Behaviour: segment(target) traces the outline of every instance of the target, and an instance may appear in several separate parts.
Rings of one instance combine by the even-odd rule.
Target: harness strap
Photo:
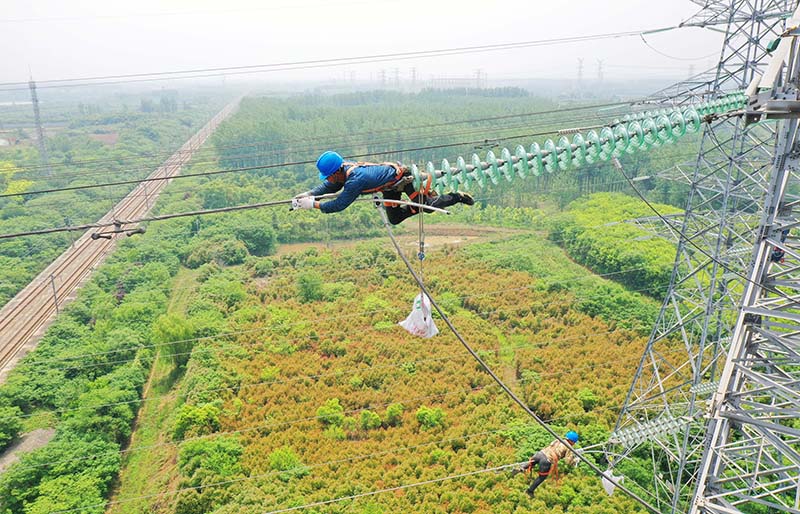
[[[532,456],[529,461],[528,465],[525,469],[525,474],[529,474],[532,472],[534,460]]]
[[[426,197],[430,192],[432,181],[432,175],[428,174],[428,178],[426,182],[422,184],[420,190],[418,191],[415,190],[412,194],[409,195],[409,199],[412,201],[419,196]],[[410,208],[412,213],[417,213],[416,209]],[[424,203],[421,198],[418,203]]]
[[[369,193],[380,192],[395,187],[405,176],[405,171],[398,163],[386,162],[380,163],[356,162],[346,169],[345,174],[345,180],[355,168],[363,166],[389,166],[395,169],[395,178],[387,183],[380,186],[362,191],[362,193]]]

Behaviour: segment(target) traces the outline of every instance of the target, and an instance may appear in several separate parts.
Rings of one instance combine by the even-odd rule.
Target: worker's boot
[[[470,194],[461,192],[456,192],[458,193],[453,193],[458,196],[459,200],[459,202],[470,206],[474,204],[474,199]]]

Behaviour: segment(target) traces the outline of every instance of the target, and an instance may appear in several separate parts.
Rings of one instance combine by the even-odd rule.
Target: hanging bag
[[[424,338],[430,338],[438,334],[439,331],[434,322],[431,315],[431,306],[430,299],[421,292],[414,299],[412,310],[408,317],[403,321],[398,324],[413,335]]]

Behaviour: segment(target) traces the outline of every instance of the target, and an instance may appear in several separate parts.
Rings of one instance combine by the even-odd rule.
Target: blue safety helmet
[[[565,435],[565,438],[574,444],[578,442],[579,438],[579,436],[577,432],[570,430],[572,431],[568,431]]]
[[[326,179],[341,167],[344,161],[341,155],[333,151],[326,151],[317,159],[316,166],[319,171],[319,176],[322,181]]]

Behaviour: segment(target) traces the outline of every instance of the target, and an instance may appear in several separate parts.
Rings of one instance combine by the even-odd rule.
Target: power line
[[[603,472],[581,454],[577,452],[558,434],[523,402],[486,363],[461,335],[449,318],[430,295],[429,291],[401,249],[393,233],[385,208],[379,203],[378,208],[385,228],[398,254],[424,295],[430,300],[431,304],[456,338],[481,367],[507,395],[511,399],[527,414],[548,432],[552,436],[559,441],[580,460],[586,464],[599,476],[604,476]],[[641,505],[656,514],[661,512],[618,481],[605,477],[622,491]]]
[[[171,395],[166,394],[155,397],[142,398],[117,402],[59,409],[50,409],[45,412],[60,414],[64,413],[98,409],[115,406],[142,403],[158,398],[168,397]],[[278,384],[288,382],[288,380],[265,380],[244,385],[203,389],[180,395],[175,395],[174,398],[189,397],[195,394],[213,392],[232,391],[257,386]],[[195,341],[201,339],[210,339],[214,341],[231,334],[224,334],[217,336],[208,336],[203,338],[191,339],[159,345],[142,346],[141,348],[163,347],[168,345]],[[560,338],[559,341],[587,340],[597,336],[603,336],[617,332],[616,328],[606,332],[594,334],[590,336],[581,335],[570,338]],[[40,414],[42,409],[32,413],[9,416],[1,419],[24,419]],[[102,363],[98,365],[122,364],[136,361],[139,358],[135,357],[130,359]],[[522,288],[505,289],[490,293],[485,293],[479,296],[485,296],[530,288]],[[300,379],[318,379],[329,375],[322,374],[318,375],[306,375],[294,377]],[[61,368],[61,370],[68,371],[96,367],[90,366],[69,367]],[[279,341],[283,342],[309,340],[315,340],[312,336]],[[271,329],[266,327],[262,329],[253,329],[246,331],[234,332],[233,334],[239,335],[246,332],[257,332]],[[510,349],[520,349],[526,347],[529,343],[521,343],[517,345],[510,345]],[[476,313],[483,315],[494,313],[499,309],[482,311]],[[353,315],[352,317],[369,315],[375,312],[368,312]],[[401,366],[402,364],[384,366],[388,368]],[[320,336],[329,335],[341,332],[331,332]],[[336,320],[342,317],[334,317],[327,320]],[[530,344],[541,347],[542,343]],[[185,354],[175,354],[178,355],[190,355],[192,351]],[[334,373],[341,373],[342,368]],[[423,360],[414,362],[424,362],[428,360]],[[631,328],[622,330],[635,330]],[[427,359],[433,361],[439,359]]]
[[[253,333],[262,332],[270,327],[257,328],[218,334],[214,336],[207,336],[163,343],[125,347],[102,352],[86,353],[63,358],[59,358],[39,360],[34,360],[28,363],[31,367],[45,366],[49,364],[61,362],[69,364],[72,360],[84,360],[88,358],[105,356],[134,351],[144,348],[159,348],[192,342],[213,341],[232,336]],[[129,359],[102,361],[74,366],[67,366],[63,368],[55,368],[65,371],[71,371],[126,363],[135,361],[138,357],[133,357]],[[611,276],[630,273],[644,269],[640,267],[606,273],[589,275],[559,282],[576,282],[596,278],[603,278]],[[504,292],[534,289],[538,285],[530,285],[511,289],[507,288],[484,293],[459,296],[462,300],[496,295]],[[322,320],[337,320],[347,317],[358,317],[395,309],[389,308],[375,311],[362,312],[351,315],[330,317]],[[625,287],[626,292],[635,293],[647,292],[655,294],[656,289],[648,288],[633,290]],[[284,340],[280,342],[295,342],[310,339],[314,340],[314,337],[298,337]],[[340,332],[330,332],[316,335],[318,338]],[[496,311],[489,310],[478,313],[485,315]],[[191,352],[175,354],[177,356],[191,354]],[[556,244],[560,241],[549,241]],[[637,327],[629,327],[633,331]],[[575,297],[581,299],[580,294]],[[27,417],[26,414],[19,417]]]
[[[152,81],[210,77],[222,75],[232,75],[295,70],[411,59],[416,58],[433,57],[507,50],[550,45],[637,36],[651,32],[658,32],[677,29],[677,25],[654,29],[605,33],[598,34],[492,44],[455,47],[416,51],[375,54],[335,58],[280,62],[254,65],[202,68],[186,70],[111,75],[58,79],[40,80],[41,88],[90,86]],[[0,91],[15,91],[22,88],[9,86],[21,86],[24,82],[0,82]]]
[[[123,19],[147,17],[159,17],[182,16],[209,14],[221,14],[242,12],[267,11],[310,8],[322,5],[347,5],[370,4],[373,0],[357,1],[333,2],[329,0],[323,3],[316,3],[286,4],[281,6],[257,7],[222,9],[188,10],[141,13],[107,14],[96,14],[88,16],[68,16],[25,18],[12,18],[0,19],[0,23],[26,23],[76,21],[88,19]],[[397,0],[382,0],[387,3],[393,3]]]
[[[63,358],[55,358],[31,361],[31,364],[39,365],[57,362],[68,362],[72,360],[82,360],[93,357],[104,356],[143,349],[157,349],[187,343],[193,343],[216,340],[226,337],[262,332],[271,328],[269,327],[255,328],[221,333],[211,336],[205,336],[178,340],[170,342],[131,346],[100,352],[84,353]],[[604,278],[643,270],[647,267],[636,267],[604,273],[594,273],[581,277],[571,279],[559,280],[560,284],[570,283],[597,278]],[[513,288],[506,288],[474,294],[457,296],[461,300],[497,295],[511,291],[520,291],[534,289],[537,284]],[[358,312],[350,314],[325,317],[318,320],[323,322],[338,321],[344,319],[394,311],[393,306],[389,308]],[[122,361],[106,362],[76,367],[64,368],[70,370],[75,370],[123,362],[129,362],[133,359]],[[288,327],[299,326],[306,322],[298,322],[284,325]],[[649,287],[638,291],[625,288],[628,292],[636,292],[649,291]],[[556,245],[564,240],[547,240]],[[317,336],[327,335],[341,332],[328,332]],[[289,341],[304,340],[308,338],[294,338]],[[597,225],[586,229],[592,229],[602,227],[602,225]],[[172,293],[178,289],[165,287]]]
[[[269,511],[264,514],[272,514],[302,510],[307,508],[323,506],[343,501],[352,500],[384,493],[389,492],[438,483],[450,480],[472,476],[489,472],[496,472],[507,468],[509,464],[499,466],[470,472],[463,473],[407,484],[346,496],[316,502],[292,507]]]
[[[711,261],[716,263],[725,270],[737,276],[745,281],[779,296],[792,304],[797,303],[794,299],[775,287],[765,284],[760,284],[755,282],[746,275],[731,267],[727,264],[712,255],[706,250],[702,248],[690,238],[685,238],[686,242]],[[615,166],[627,181],[637,195],[648,207],[669,229],[674,235],[678,235],[678,231],[673,227],[672,223],[651,204],[638,189],[625,172],[622,166],[616,158],[614,158]],[[717,145],[723,146],[717,141]]]
[[[292,426],[305,422],[321,420],[323,416],[315,415],[280,421],[270,421],[266,423],[261,423],[234,430],[222,431],[147,445],[130,447],[118,450],[87,454],[79,457],[60,459],[30,466],[21,467],[20,470],[36,469],[53,465],[92,459],[99,457],[118,454],[122,455],[135,452],[170,446],[180,446],[184,443],[215,438],[219,436],[227,436],[274,428]],[[467,392],[477,392],[496,387],[495,383],[428,395],[409,398],[394,399],[390,402],[386,402],[377,404],[371,403],[365,407],[353,408],[342,413],[349,415],[354,414],[377,407],[387,407],[394,403],[415,403],[433,398],[441,398]],[[583,366],[541,373],[537,376],[551,378],[579,372],[589,369],[599,369],[595,364],[588,364]],[[517,384],[527,384],[534,379],[521,378],[516,380]],[[550,422],[569,418],[573,415],[564,415],[556,418],[549,418]],[[602,367],[600,369],[611,369],[608,367]],[[603,408],[610,409],[614,406]],[[428,359],[432,362],[436,359]],[[421,362],[419,361],[406,361],[410,362]],[[468,356],[463,356],[466,360]]]
[[[706,59],[720,54],[718,51],[704,56],[690,58],[674,56],[665,53],[659,50],[654,47],[645,39],[644,34],[640,34],[640,37],[643,43],[650,49],[658,54],[662,56],[673,60],[682,61],[694,61]]]
[[[124,199],[139,198],[143,197],[148,198],[154,194],[146,192],[138,193],[128,192],[119,192],[117,195],[92,196],[91,200],[95,202],[103,200],[120,201]],[[228,159],[256,160],[278,155],[280,151],[263,154],[245,154],[233,157],[224,157]],[[400,140],[389,140],[370,142],[370,146],[385,143],[400,143],[413,142],[430,138],[428,134]],[[478,127],[463,131],[442,133],[441,137],[463,136],[483,132],[484,128]],[[495,133],[499,134],[505,131],[515,130],[528,127],[528,123],[519,123],[495,129]],[[159,192],[159,197],[171,194],[178,194],[182,192],[197,192],[196,187],[181,189]],[[48,202],[37,201],[31,208],[37,208],[54,205],[63,206],[63,200]],[[515,136],[499,137],[483,140],[491,145],[514,138]],[[573,123],[580,123],[598,119],[593,116],[591,117],[575,118],[567,121]],[[190,164],[195,165],[202,163],[218,162],[218,158],[206,160],[192,160]],[[388,148],[385,152],[375,151],[372,155],[381,155],[398,153],[394,150]],[[553,130],[547,133],[555,133],[555,127],[548,127]],[[69,179],[73,179],[80,175],[70,175]],[[27,204],[23,204],[19,207],[27,208]],[[109,172],[98,173],[104,175],[109,174]],[[327,148],[321,145],[319,149]],[[23,195],[28,194],[23,192],[18,194]],[[84,174],[80,176],[87,176],[90,174]],[[127,173],[123,171],[118,173]]]
[[[214,209],[208,209],[128,220],[118,220],[114,222],[107,222],[65,227],[60,227],[6,234],[0,234],[0,239],[4,239],[61,232],[76,231],[113,226],[119,224],[133,224],[150,221],[160,221],[174,218],[203,215],[252,209],[289,203],[289,199],[265,202]],[[167,177],[158,177],[101,184],[56,188],[25,193],[0,195],[0,198],[28,194],[39,194],[51,192],[90,189],[114,185],[135,184],[175,179],[224,174],[310,164],[316,161],[295,161],[276,164],[185,174]],[[486,140],[473,140],[397,150],[390,152],[373,152],[351,155],[347,158],[369,157],[389,153],[408,152],[462,146],[466,144],[481,144]],[[552,130],[539,133],[519,134],[502,138],[502,140],[508,140],[552,134]]]
[[[333,144],[337,141],[344,141],[359,136],[368,136],[385,133],[443,127],[461,124],[477,123],[553,114],[559,114],[594,109],[604,109],[613,107],[630,106],[632,102],[637,102],[644,99],[635,99],[625,102],[614,102],[573,107],[551,109],[506,115],[467,119],[461,119],[452,121],[414,125],[399,126],[345,134],[343,133],[333,136],[324,136],[271,140],[262,140],[244,144],[222,146],[197,150],[195,153],[212,152],[229,149],[258,147],[264,144],[278,144],[286,146],[300,143],[317,142],[327,142],[324,144]],[[78,164],[87,164],[117,162],[147,158],[166,158],[176,154],[191,153],[191,150],[181,151],[172,152],[141,154],[128,157],[96,159],[80,161],[73,161],[69,163],[53,163],[58,166],[70,166]],[[24,173],[28,170],[40,170],[44,167],[40,165],[14,166]],[[279,149],[269,151],[280,151]]]
[[[67,191],[91,189],[113,186],[189,178],[267,169],[312,164],[316,163],[315,159],[237,168],[195,173],[182,174],[168,177],[159,177],[119,181],[103,183],[38,190],[21,193],[10,193],[0,194],[0,198],[16,197],[37,194]],[[456,147],[466,145],[484,144],[487,140],[481,139],[400,149],[394,149],[378,152],[363,153],[345,156],[349,158],[372,157],[392,153],[402,153]],[[500,139],[505,140],[539,136],[551,134],[552,130],[547,131],[506,136]],[[598,128],[596,127],[584,127],[588,128]]]
[[[82,507],[75,509],[63,510],[54,512],[64,513],[82,511],[90,508],[114,505],[118,504],[127,503],[138,500],[161,496],[165,494],[177,494],[183,491],[209,487],[216,487],[233,483],[248,481],[278,473],[281,471],[273,470],[265,473],[228,480],[203,484],[202,486],[192,486],[179,488],[166,492],[130,497]],[[455,393],[445,393],[437,396],[442,396]],[[480,391],[481,387],[472,388]],[[319,419],[319,417],[309,418],[310,419]],[[356,412],[359,411],[366,409],[357,409]]]
[[[374,148],[376,145],[412,143],[437,138],[439,139],[483,133],[488,129],[484,127],[473,127],[460,130],[451,130],[434,135],[428,134],[423,134],[401,138],[386,138],[369,141],[364,144]],[[210,155],[204,159],[192,159],[189,164],[194,165],[208,163],[218,164],[221,158],[230,161],[257,161],[277,157],[285,153],[285,149],[268,150],[264,153],[247,153],[230,156]],[[127,175],[133,172],[140,172],[149,171],[153,168],[131,168],[124,170],[110,170],[58,175],[57,180],[73,180],[83,177],[117,174]],[[485,140],[480,143],[493,143],[510,139],[502,133],[509,131],[530,128],[531,122],[518,122],[501,125],[492,129],[496,136]],[[600,121],[600,117],[592,115],[565,119],[548,118],[539,122],[547,125],[553,134],[557,131],[556,121],[561,127],[565,123],[582,123],[592,121]],[[347,146],[358,144],[351,141],[342,140],[337,142],[329,142],[307,148],[303,151],[313,154],[328,148],[342,145]],[[402,151],[389,148],[384,151],[377,150],[373,151],[374,155],[397,153]],[[16,196],[23,196],[34,193],[28,192],[21,192]],[[218,151],[225,150],[225,147],[218,147]],[[53,180],[53,177],[48,177],[44,180]],[[15,178],[19,177],[15,173]]]

